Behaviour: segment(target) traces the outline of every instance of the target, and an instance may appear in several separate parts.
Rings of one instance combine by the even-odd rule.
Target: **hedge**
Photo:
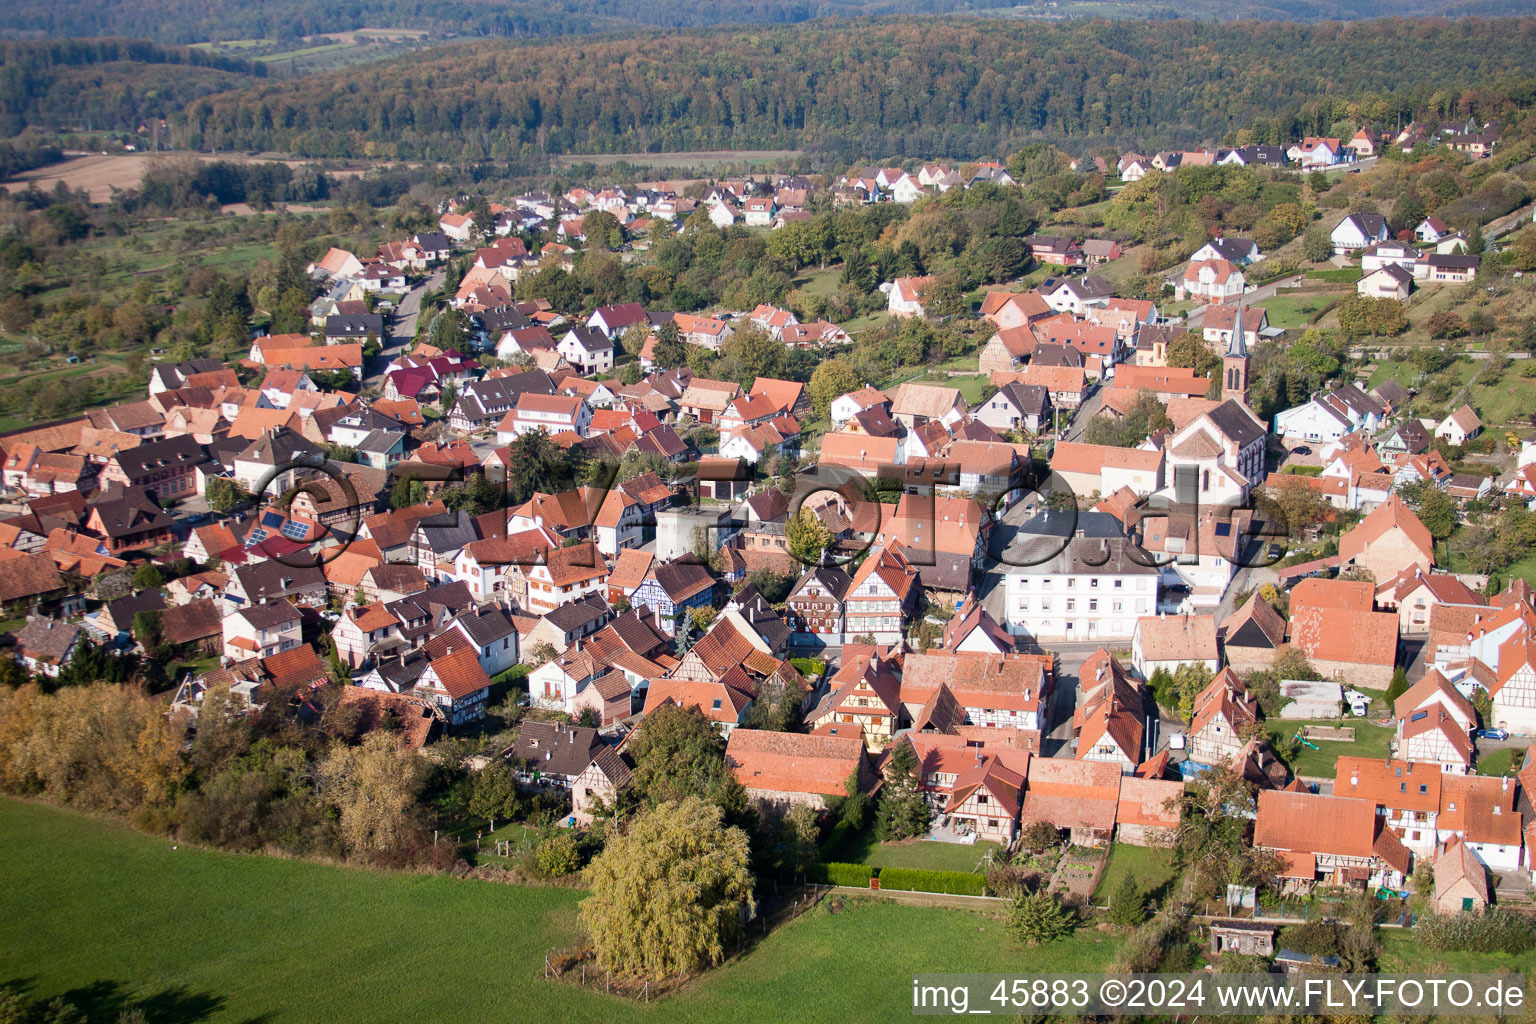
[[[807,871],[807,876],[810,881],[826,884],[864,888],[868,888],[870,880],[874,875],[874,868],[868,865],[833,862],[819,863],[810,865]]]
[[[888,867],[879,871],[880,886],[884,889],[981,896],[985,894],[985,877],[977,873]]]

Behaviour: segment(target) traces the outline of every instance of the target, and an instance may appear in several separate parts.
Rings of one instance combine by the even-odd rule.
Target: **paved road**
[[[401,354],[414,337],[423,295],[429,290],[440,288],[445,280],[445,271],[437,270],[423,283],[412,289],[403,297],[395,312],[393,320],[386,326],[386,337],[381,340],[381,353],[369,361],[363,381],[364,386],[381,386],[384,368],[396,356]]]

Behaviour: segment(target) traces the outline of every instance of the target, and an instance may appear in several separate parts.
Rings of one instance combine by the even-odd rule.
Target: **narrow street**
[[[445,272],[439,268],[426,281],[407,292],[396,309],[393,319],[386,326],[386,336],[380,339],[382,348],[379,355],[371,358],[366,366],[362,383],[364,387],[382,385],[384,369],[392,359],[401,353],[414,337],[423,297],[427,291],[440,288],[445,280]]]

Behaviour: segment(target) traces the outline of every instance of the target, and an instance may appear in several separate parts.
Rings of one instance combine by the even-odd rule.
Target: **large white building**
[[[1124,536],[1118,520],[1106,512],[1044,511],[1021,526],[1018,538],[1005,557],[1005,623],[1010,633],[1037,638],[1076,640],[1130,641],[1138,617],[1156,613],[1160,573],[1150,555]]]

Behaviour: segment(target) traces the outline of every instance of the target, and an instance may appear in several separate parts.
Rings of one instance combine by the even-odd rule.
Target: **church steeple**
[[[1243,315],[1244,311],[1240,298],[1234,318],[1231,336],[1224,356],[1222,368],[1223,375],[1222,400],[1234,399],[1245,406],[1249,401],[1249,353],[1246,343]]]

